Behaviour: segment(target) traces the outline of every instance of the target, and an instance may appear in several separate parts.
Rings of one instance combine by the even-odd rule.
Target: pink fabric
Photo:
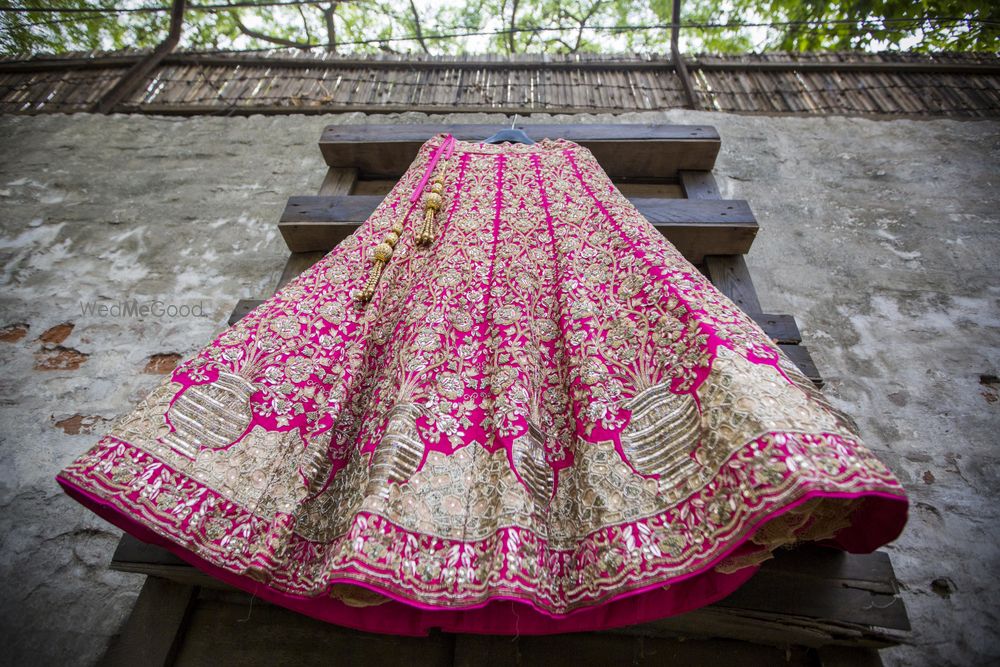
[[[863,444],[851,419],[829,404],[749,317],[715,289],[620,193],[588,150],[570,141],[546,139],[530,146],[471,143],[441,133],[424,144],[406,173],[368,220],[327,256],[184,363],[102,439],[56,477],[68,494],[123,530],[167,549],[211,575],[289,609],[362,630],[420,635],[436,628],[458,632],[534,634],[591,630],[644,622],[698,608],[728,595],[752,575],[760,561],[786,542],[813,541],[854,552],[868,552],[896,538],[906,522],[907,497],[893,475]],[[404,228],[371,302],[360,306],[352,297],[366,279],[372,250],[396,223]],[[419,248],[412,238],[423,214],[414,207],[434,173],[442,176],[443,194],[434,244]]]
[[[670,589],[662,583],[618,597],[602,606],[555,618],[520,601],[495,598],[485,606],[452,611],[422,607],[404,599],[374,607],[358,608],[320,597],[292,596],[270,588],[248,577],[236,575],[201,558],[174,542],[165,539],[88,492],[59,476],[58,481],[68,494],[111,523],[141,540],[165,549],[205,573],[264,600],[320,620],[362,631],[410,636],[426,636],[433,630],[457,633],[535,635],[602,630],[649,622],[694,610],[725,598],[751,578],[758,568],[749,566],[732,574],[698,573],[669,582]],[[870,552],[882,544],[887,534],[898,534],[904,505],[897,496],[873,494],[854,519],[860,528],[844,532],[831,546],[858,553]],[[788,511],[817,494],[760,519],[762,523]]]
[[[444,142],[438,148],[434,153],[425,170],[421,179],[410,196],[410,203],[416,202],[420,197],[440,158],[444,153],[444,159],[447,160],[451,157],[454,147],[454,137],[449,134]]]

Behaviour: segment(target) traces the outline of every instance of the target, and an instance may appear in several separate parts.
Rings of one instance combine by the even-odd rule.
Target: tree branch
[[[296,6],[302,20],[308,43],[312,43],[313,42],[310,29],[309,24],[301,4]]]
[[[425,53],[430,55],[430,52],[424,39],[422,32],[421,22],[419,14],[413,0],[409,2],[415,25],[415,31],[418,42]]]
[[[578,51],[582,42],[583,32],[586,26],[586,24],[597,12],[603,3],[603,0],[598,0],[591,8],[589,12],[581,19],[579,21],[579,28],[575,46],[571,52],[575,53]]]
[[[330,5],[322,9],[323,14],[327,30],[327,41],[326,50],[330,53],[337,53],[337,41],[336,28],[334,19],[336,10],[340,2],[336,1]]]
[[[508,45],[508,50],[509,54],[514,54],[516,50],[515,39],[515,35],[514,31],[516,27],[516,14],[520,0],[513,0],[512,4],[510,25],[510,29],[507,35]]]
[[[233,11],[232,16],[239,30],[245,35],[259,40],[294,48],[304,49],[303,50],[311,48],[311,44],[301,42],[267,34],[253,29],[247,26],[240,20],[238,12]]]

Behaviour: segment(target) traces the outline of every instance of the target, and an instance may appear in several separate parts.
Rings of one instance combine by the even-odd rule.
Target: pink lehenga
[[[56,476],[68,494],[124,530],[167,549],[209,574],[297,612],[361,630],[418,635],[435,628],[457,632],[533,634],[608,628],[679,614],[716,601],[736,589],[778,548],[809,540],[864,553],[895,539],[906,521],[907,497],[890,471],[862,444],[852,420],[829,404],[758,326],[700,274],[620,193],[589,150],[571,141],[546,138],[533,145],[472,143],[441,133],[424,143],[407,171],[359,229],[311,268],[183,363],[90,449]]]

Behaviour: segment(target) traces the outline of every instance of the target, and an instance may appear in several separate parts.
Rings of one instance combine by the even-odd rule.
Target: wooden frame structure
[[[434,634],[425,639],[378,637],[325,624],[261,602],[206,575],[166,551],[124,535],[114,555],[111,569],[149,575],[124,632],[105,657],[104,664],[182,665],[211,663],[274,664],[295,655],[297,664],[307,663],[317,645],[366,663],[468,665],[520,659],[556,664],[585,644],[590,655],[616,661],[627,655],[666,653],[683,662],[714,662],[722,652],[741,664],[840,665],[879,665],[878,648],[906,642],[910,626],[887,553],[855,555],[816,546],[778,552],[749,582],[722,601],[687,614],[608,632],[521,638]],[[823,384],[791,316],[763,312],[744,259],[758,227],[747,201],[722,199],[712,172],[722,141],[711,126],[641,125],[529,125],[530,135],[572,139],[591,150],[622,193],[725,294],[756,320],[810,379]],[[280,289],[357,229],[412,161],[420,145],[437,132],[450,132],[460,139],[479,140],[495,131],[495,125],[335,125],[326,128],[319,143],[328,168],[317,196],[291,197],[278,225],[291,253],[275,288]],[[231,325],[260,304],[260,300],[240,300],[229,321]]]

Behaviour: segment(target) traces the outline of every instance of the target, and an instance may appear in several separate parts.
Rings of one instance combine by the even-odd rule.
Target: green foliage
[[[501,53],[668,52],[673,0],[654,0],[642,4],[620,0],[484,0],[480,2],[409,0],[331,0],[303,6],[246,8],[216,11],[187,11],[181,47],[201,49],[261,49],[311,45],[342,53],[417,52],[437,54],[460,53]],[[681,45],[684,52],[733,53],[773,50],[805,51],[836,50],[999,51],[1000,47],[1000,3],[981,0],[860,0],[688,0],[683,3],[682,22],[699,24],[791,22],[778,27],[695,27],[682,30]],[[19,13],[0,11],[0,53],[15,56],[43,53],[153,47],[165,38],[170,13],[83,14]],[[170,0],[7,0],[9,6],[63,8],[163,7]],[[926,17],[973,18],[980,22],[919,22]],[[881,16],[908,21],[881,23]],[[464,33],[499,33],[467,37]],[[217,5],[225,0],[200,0]],[[419,40],[400,40],[419,35]]]
[[[817,28],[813,25],[795,25],[771,32],[768,46],[775,49],[794,51],[886,49],[901,49],[920,51],[997,51],[1000,47],[1000,3],[983,0],[852,0],[834,2],[820,0],[735,0],[734,5],[740,13],[755,12],[768,21],[819,21],[838,20],[851,22]],[[971,22],[956,21],[922,22],[927,17],[954,19],[979,19]],[[894,21],[881,23],[880,17],[889,17]]]

